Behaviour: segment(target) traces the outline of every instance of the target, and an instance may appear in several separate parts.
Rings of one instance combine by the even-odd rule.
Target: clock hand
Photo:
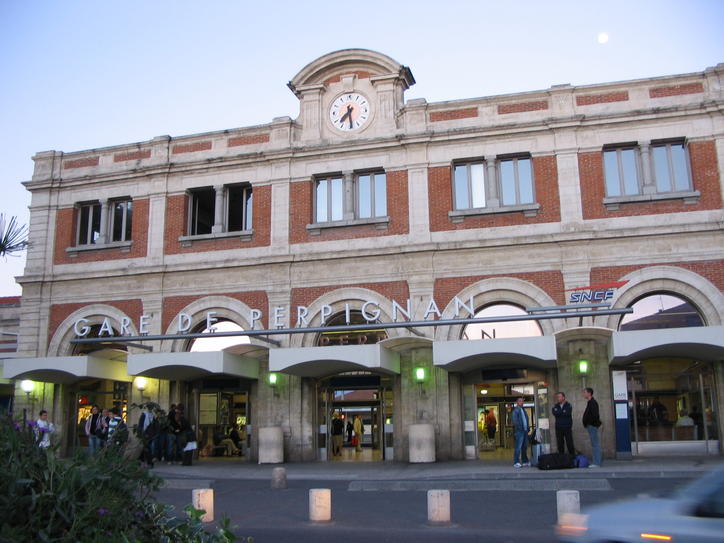
[[[351,114],[353,109],[352,106],[348,105],[346,113],[340,118],[340,123],[344,123],[345,120],[349,118],[351,124]]]

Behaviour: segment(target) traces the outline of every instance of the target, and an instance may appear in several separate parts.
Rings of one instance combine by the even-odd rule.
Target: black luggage
[[[538,468],[542,470],[567,469],[574,467],[575,456],[564,453],[553,453],[539,456],[538,461]]]

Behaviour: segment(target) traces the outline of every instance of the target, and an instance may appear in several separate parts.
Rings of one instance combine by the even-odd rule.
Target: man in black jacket
[[[591,443],[593,453],[593,459],[589,467],[593,468],[601,466],[602,461],[602,455],[599,437],[599,428],[601,424],[599,413],[599,407],[597,402],[593,397],[594,392],[592,388],[588,387],[583,390],[583,396],[587,401],[587,405],[582,418],[583,427],[588,431]]]
[[[575,456],[575,451],[573,443],[572,428],[573,424],[572,413],[572,407],[570,403],[566,401],[566,395],[562,392],[556,393],[556,405],[553,407],[552,412],[555,418],[556,424],[555,430],[557,442],[557,449],[559,453],[564,453],[564,441],[567,446],[568,453]]]

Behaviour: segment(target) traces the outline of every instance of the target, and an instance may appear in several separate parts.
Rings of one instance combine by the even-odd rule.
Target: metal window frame
[[[133,200],[129,197],[124,197],[115,199],[109,201],[109,205],[110,211],[108,221],[108,229],[111,241],[118,242],[130,241],[132,237],[132,233],[131,232],[127,238],[126,234],[128,217],[128,203],[132,206]],[[115,206],[119,204],[124,204],[122,216],[121,231],[121,235],[122,239],[114,240],[115,214]],[[132,217],[131,219],[131,229],[132,227]]]
[[[313,223],[320,223],[335,222],[332,218],[332,185],[331,181],[335,179],[340,179],[342,182],[342,196],[341,205],[343,217],[344,217],[345,208],[344,203],[344,175],[341,173],[333,173],[314,177],[313,214]],[[327,181],[327,186],[326,190],[327,200],[325,220],[318,220],[318,212],[319,208],[317,195],[318,193],[318,186],[321,181]]]
[[[92,227],[95,207],[98,206],[99,217],[101,213],[101,202],[97,200],[95,201],[78,203],[77,206],[76,238],[76,246],[83,246],[95,244],[95,240],[92,239]],[[80,238],[82,219],[82,208],[90,208],[89,215],[87,221],[87,229],[86,240],[82,241]]]
[[[370,170],[368,171],[363,171],[355,172],[354,177],[354,184],[355,188],[354,193],[355,196],[354,207],[355,218],[362,219],[360,212],[361,191],[360,182],[360,177],[366,175],[370,177],[370,195],[371,216],[366,218],[374,218],[387,216],[382,214],[377,210],[376,201],[376,190],[375,185],[376,177],[381,175],[385,177],[385,195],[387,192],[386,172],[383,170]]]
[[[215,205],[215,191],[213,186],[207,186],[203,187],[196,187],[188,190],[187,193],[189,197],[188,210],[188,218],[187,231],[189,236],[200,235],[197,230],[198,230],[198,202],[197,195],[203,192],[210,190],[214,196],[214,207]],[[193,220],[195,216],[197,220]]]
[[[516,155],[508,156],[498,157],[496,161],[496,172],[498,187],[498,191],[501,207],[523,205],[533,204],[537,201],[535,186],[535,178],[533,168],[532,157],[529,155]],[[530,174],[531,189],[533,201],[525,204],[521,202],[520,191],[520,177],[518,165],[518,160],[526,160],[530,161]],[[511,204],[503,204],[503,178],[501,168],[502,162],[513,162],[513,180],[515,191],[515,202]]]
[[[452,164],[452,182],[453,210],[478,209],[473,206],[473,184],[471,170],[471,166],[480,164],[483,168],[483,194],[486,204],[488,199],[488,185],[486,161],[482,159],[467,160],[457,161]],[[466,170],[466,181],[468,193],[467,196],[467,207],[463,208],[456,207],[457,199],[455,176],[455,169],[464,166]]]
[[[248,214],[246,207],[247,198],[243,196],[244,205],[241,214],[242,214],[241,221],[242,227],[241,231],[252,229],[253,207],[253,189],[251,184],[247,182],[229,184],[224,186],[224,207],[223,228],[224,232],[229,232],[229,220],[231,212],[230,208],[231,204],[230,191],[232,189],[241,189],[243,195],[249,195],[249,198],[252,198],[252,209],[250,209]]]
[[[605,155],[603,160],[604,180],[604,187],[607,197],[618,197],[635,196],[626,193],[625,188],[625,182],[622,156],[621,151],[632,150],[634,153],[636,176],[636,185],[638,189],[636,195],[643,194],[643,177],[640,148],[637,143],[625,143],[623,144],[617,144],[608,146],[604,146],[603,151],[604,155],[608,152],[615,152],[618,177],[619,191],[619,195],[612,195],[608,194],[606,178]]]
[[[682,192],[687,192],[693,190],[693,183],[690,157],[686,140],[675,139],[677,140],[660,140],[651,142],[652,168],[654,184],[658,194],[666,194]],[[658,185],[656,162],[653,159],[654,148],[664,148],[666,152],[667,166],[669,177],[671,184],[671,190],[667,191],[660,191]],[[687,178],[687,187],[683,189],[676,189],[676,180],[672,150],[674,145],[681,146],[683,151]]]

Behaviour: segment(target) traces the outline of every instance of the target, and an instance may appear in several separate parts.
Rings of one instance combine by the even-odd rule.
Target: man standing
[[[562,392],[556,393],[556,404],[552,410],[556,422],[556,426],[555,430],[557,442],[557,449],[559,453],[564,453],[564,441],[567,445],[568,454],[575,455],[575,451],[573,443],[572,428],[573,424],[572,413],[572,407],[570,403],[566,401],[566,395]]]
[[[527,451],[527,439],[529,428],[528,416],[523,406],[524,402],[523,397],[516,398],[516,405],[513,410],[512,415],[512,422],[514,430],[515,447],[514,452],[514,467],[519,468],[523,466],[529,466]]]
[[[599,407],[597,402],[593,397],[594,392],[592,388],[586,387],[583,391],[583,398],[588,401],[582,419],[583,427],[588,431],[591,443],[593,456],[592,463],[588,466],[591,468],[599,467],[602,463],[602,455],[599,437],[599,428],[601,424],[599,413]]]
[[[332,434],[332,456],[341,456],[344,433],[344,421],[340,417],[339,413],[335,412],[333,416],[331,432]]]
[[[355,442],[355,452],[362,452],[362,439],[364,431],[364,425],[360,415],[356,415],[355,417],[353,426]]]

